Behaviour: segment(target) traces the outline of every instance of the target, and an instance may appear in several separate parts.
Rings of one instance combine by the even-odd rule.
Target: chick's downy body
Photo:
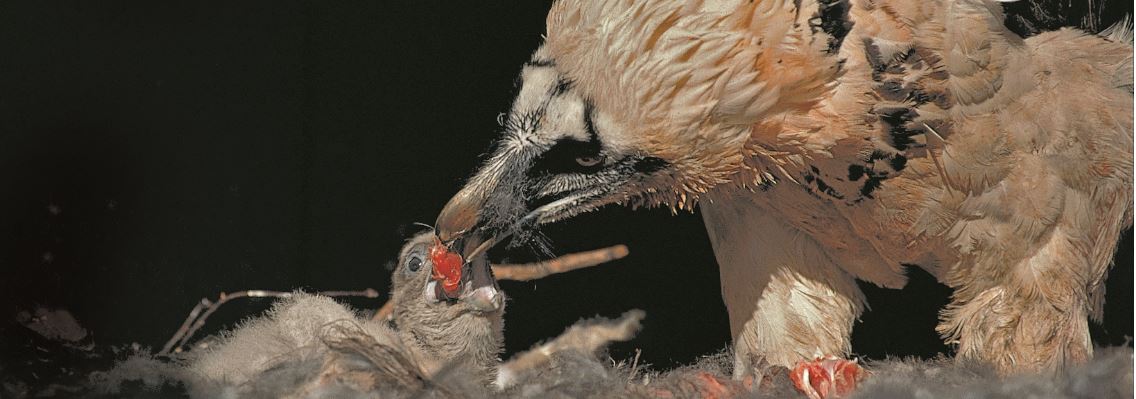
[[[919,265],[956,290],[938,329],[963,357],[990,361],[1002,372],[1058,369],[1092,356],[1087,320],[1101,317],[1104,280],[1121,231],[1132,225],[1132,47],[1129,27],[1098,35],[1065,28],[1024,39],[1006,29],[1000,4],[983,0],[701,1],[560,0],[548,15],[546,40],[520,72],[522,83],[497,150],[438,216],[438,237],[464,245],[511,235],[522,239],[538,224],[556,222],[610,203],[700,208],[717,258],[736,348],[737,373],[763,363],[788,366],[820,354],[849,354],[851,327],[865,305],[855,278],[896,289],[905,285],[904,265]]]
[[[491,307],[461,299],[440,299],[433,295],[432,261],[427,254],[434,242],[433,233],[424,233],[411,238],[404,246],[392,274],[391,321],[365,318],[330,298],[298,292],[278,302],[264,315],[247,321],[212,344],[190,352],[189,370],[194,377],[188,381],[194,397],[214,397],[236,394],[242,397],[296,397],[311,398],[334,397],[399,397],[418,395],[425,389],[444,384],[468,387],[482,393],[494,381],[503,344],[503,298],[497,296]],[[466,268],[467,274],[489,273],[488,264],[479,264],[483,270],[472,264]],[[471,287],[474,279],[467,278],[462,281]]]

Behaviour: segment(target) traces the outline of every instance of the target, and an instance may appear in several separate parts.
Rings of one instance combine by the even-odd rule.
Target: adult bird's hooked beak
[[[490,162],[489,166],[476,173],[465,186],[447,202],[436,221],[435,234],[451,251],[457,251],[468,262],[509,236],[519,222],[505,218],[497,222],[506,224],[490,226],[485,215],[487,209],[494,208],[488,212],[501,214],[504,208],[524,206],[515,198],[503,199],[498,186],[503,174],[516,171],[512,164],[510,154],[501,154]]]
[[[492,237],[484,237],[485,231],[480,231],[481,212],[488,198],[481,184],[468,184],[449,200],[437,218],[435,229],[437,237],[452,251],[457,252],[467,263],[481,254],[489,248],[481,248],[485,240],[492,241]]]
[[[601,111],[595,102],[578,90],[571,77],[559,71],[553,61],[541,58],[539,50],[533,61],[522,67],[520,91],[507,117],[502,123],[504,131],[492,154],[466,184],[446,205],[439,215],[435,225],[437,237],[452,251],[459,251],[466,260],[511,237],[510,244],[533,243],[539,225],[555,222],[616,202],[639,200],[638,196],[648,193],[647,188],[659,185],[650,182],[671,164],[625,139],[623,127],[615,123],[612,116]]]
[[[485,203],[487,196],[478,191],[485,191],[474,185],[467,185],[449,200],[437,218],[435,227],[437,237],[448,245],[452,244],[455,240],[474,230],[480,218],[479,214]]]
[[[625,155],[606,163],[578,165],[579,160],[562,160],[567,155],[574,156],[575,147],[592,145],[565,138],[547,148],[536,146],[503,145],[444,207],[435,223],[436,235],[450,250],[459,252],[467,260],[477,256],[506,239],[516,236],[522,241],[539,225],[562,220],[629,197],[624,191],[629,184],[639,184],[669,165],[665,160],[640,154]]]

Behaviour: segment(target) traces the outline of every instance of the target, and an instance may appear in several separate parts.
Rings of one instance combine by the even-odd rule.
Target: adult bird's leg
[[[765,366],[781,366],[801,372],[812,368],[798,368],[798,364],[831,357],[844,358],[850,351],[850,334],[853,323],[862,311],[864,299],[852,276],[837,267],[813,239],[749,203],[717,199],[713,202],[703,201],[700,206],[720,268],[723,297],[729,313],[735,348],[735,378],[742,379],[750,374],[761,376]],[[838,373],[809,373],[809,387],[825,378],[832,379],[859,367],[842,363],[833,366]],[[826,392],[818,394],[825,398]]]
[[[944,314],[944,321],[938,328],[952,343],[958,343],[958,359],[974,359],[989,362],[1003,375],[1027,372],[1056,371],[1068,365],[1084,363],[1092,357],[1093,349],[1088,327],[1088,317],[1091,312],[1089,297],[1096,276],[1088,272],[1090,260],[1075,249],[1078,243],[1071,239],[1068,230],[1059,227],[1052,232],[1051,237],[1033,256],[1005,266],[996,263],[1013,257],[994,254],[953,272],[948,281],[950,285],[959,287]],[[1099,268],[1105,267],[1109,259],[1105,259]]]

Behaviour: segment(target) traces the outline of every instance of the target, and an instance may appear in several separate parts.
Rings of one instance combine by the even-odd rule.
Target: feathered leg
[[[1088,307],[1085,278],[1075,274],[1087,268],[1063,263],[1055,253],[1066,243],[1051,242],[1045,249],[1023,263],[1016,272],[1005,276],[1000,283],[980,290],[974,290],[964,287],[957,292],[951,304],[944,313],[944,322],[938,330],[958,345],[959,359],[976,359],[991,362],[1002,375],[1020,372],[1030,372],[1060,369],[1066,362],[1083,363],[1092,356],[1092,348],[1087,325]],[[970,285],[988,285],[970,281]]]
[[[718,198],[701,202],[702,212],[719,265],[724,301],[728,309],[735,346],[735,378],[742,378],[764,366],[782,366],[791,368],[799,362],[812,360],[823,355],[846,356],[850,351],[850,334],[853,323],[862,311],[864,299],[852,277],[837,267],[813,239],[790,227],[768,213],[742,199]]]
[[[1085,209],[1089,196],[1069,193],[1065,197],[1066,211],[1043,244],[1029,257],[994,274],[975,271],[996,271],[1001,269],[975,264],[952,274],[950,283],[958,288],[938,330],[957,345],[959,359],[976,359],[992,363],[1001,374],[1061,370],[1067,365],[1083,363],[1092,357],[1092,345],[1088,328],[1089,316],[1099,317],[1099,297],[1103,296],[1103,283],[1120,232],[1128,223],[1124,215],[1130,195],[1122,195],[1106,202],[1114,205]],[[1003,253],[995,251],[992,255],[972,260],[990,262]]]

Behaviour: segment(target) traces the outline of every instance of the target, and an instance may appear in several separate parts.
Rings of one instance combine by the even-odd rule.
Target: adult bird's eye
[[[421,268],[423,261],[421,257],[416,255],[412,255],[407,259],[406,264],[407,269],[413,272],[417,272]]]
[[[580,166],[587,167],[591,167],[596,165],[603,161],[603,158],[600,156],[585,156],[581,157],[578,157],[574,159]]]

